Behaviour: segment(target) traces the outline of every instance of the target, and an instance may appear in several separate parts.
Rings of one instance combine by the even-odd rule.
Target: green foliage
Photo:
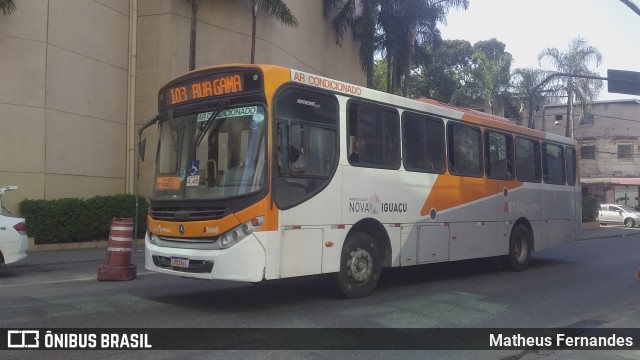
[[[97,196],[87,200],[72,198],[53,200],[23,200],[20,204],[20,210],[26,220],[28,236],[35,238],[36,244],[77,242],[91,240],[106,239],[109,235],[112,218],[135,218],[135,196],[128,194],[120,194],[111,196]],[[138,237],[143,236],[146,229],[146,217],[148,206],[147,200],[139,196],[138,225]]]
[[[598,201],[595,197],[591,196],[582,196],[582,222],[591,222],[596,221],[599,211],[600,205]]]
[[[16,8],[14,0],[0,0],[0,9],[3,13],[6,16],[11,14],[15,12]]]

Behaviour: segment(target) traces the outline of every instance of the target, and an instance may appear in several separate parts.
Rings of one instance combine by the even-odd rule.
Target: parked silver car
[[[601,204],[598,220],[602,225],[613,224],[623,224],[628,227],[640,226],[640,213],[630,207],[624,205],[610,204]]]

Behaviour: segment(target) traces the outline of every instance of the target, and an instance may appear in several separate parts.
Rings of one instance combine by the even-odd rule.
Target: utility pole
[[[630,0],[622,0],[620,1],[629,7],[629,8],[637,14],[640,15],[640,8],[636,5]]]

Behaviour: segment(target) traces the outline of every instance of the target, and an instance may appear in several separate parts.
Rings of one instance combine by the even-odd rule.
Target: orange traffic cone
[[[131,263],[131,258],[133,234],[133,219],[129,218],[113,218],[108,242],[107,255],[107,263],[99,265],[98,281],[123,280],[131,280],[136,278],[136,265]]]

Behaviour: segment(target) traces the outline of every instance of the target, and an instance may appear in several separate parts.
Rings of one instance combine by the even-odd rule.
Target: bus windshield
[[[167,118],[160,123],[159,141],[153,190],[151,197],[158,200],[191,199],[222,199],[257,192],[265,186],[267,169],[266,158],[267,147],[266,140],[265,109],[259,105],[252,106],[225,108],[218,112],[203,112]]]

